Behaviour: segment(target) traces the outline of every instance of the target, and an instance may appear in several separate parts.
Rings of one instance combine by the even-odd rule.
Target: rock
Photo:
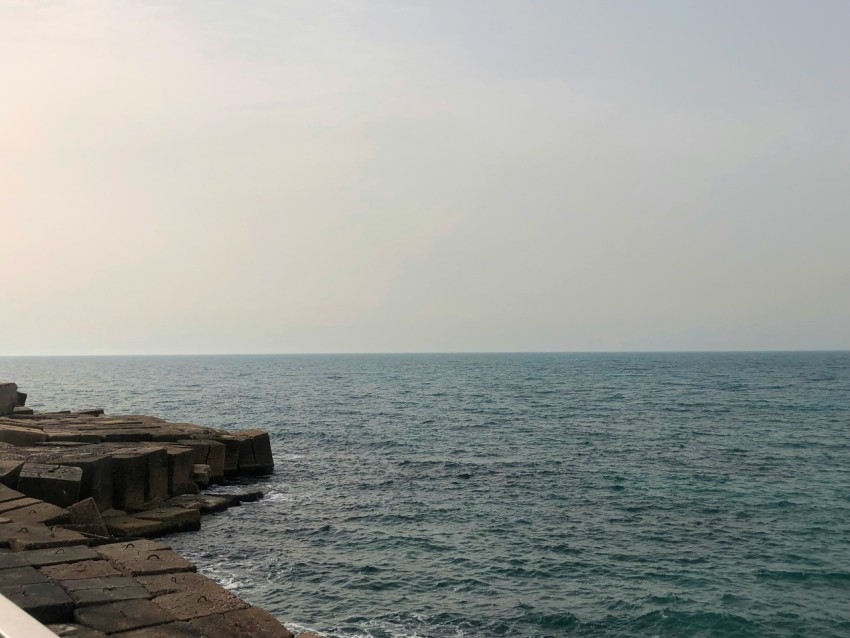
[[[17,489],[27,495],[61,507],[66,507],[73,504],[79,500],[80,489],[83,473],[82,469],[76,467],[26,462],[21,470],[18,480]]]
[[[4,381],[0,381],[0,415],[4,415],[11,414],[17,404],[17,386],[15,383]]]
[[[66,528],[94,536],[109,537],[109,533],[96,503],[94,499],[90,497],[75,504],[68,508],[70,515],[70,524],[66,524]]]
[[[73,613],[76,622],[109,634],[152,626],[160,625],[175,621],[173,616],[160,607],[147,600],[134,600],[80,608]]]

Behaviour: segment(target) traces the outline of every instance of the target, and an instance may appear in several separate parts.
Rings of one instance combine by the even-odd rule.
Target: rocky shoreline
[[[197,572],[195,566],[170,549],[159,537],[168,533],[200,529],[202,516],[263,497],[257,490],[210,494],[201,490],[237,477],[256,477],[273,473],[274,465],[268,433],[258,430],[230,432],[186,423],[170,423],[150,415],[107,416],[102,409],[38,413],[25,406],[27,397],[11,382],[0,382],[0,593],[61,637],[94,638],[110,635],[131,638],[293,638],[293,634],[269,613],[244,601]]]

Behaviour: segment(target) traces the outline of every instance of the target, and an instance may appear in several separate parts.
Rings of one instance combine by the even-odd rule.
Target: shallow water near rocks
[[[274,476],[260,481],[267,498],[205,518],[201,532],[168,537],[173,546],[208,574],[291,625],[342,637],[463,636],[849,636],[850,624],[850,353],[718,353],[714,354],[542,354],[0,358],[0,377],[17,381],[37,410],[104,406],[108,413],[142,413],[225,428],[263,428],[271,432],[277,466]]]

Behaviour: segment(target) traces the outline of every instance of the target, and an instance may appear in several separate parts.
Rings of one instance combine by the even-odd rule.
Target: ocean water
[[[0,358],[0,377],[17,381],[37,410],[104,406],[109,413],[134,412],[228,428],[260,427],[271,432],[277,464],[275,475],[261,482],[267,498],[204,519],[202,532],[168,537],[171,543],[207,573],[296,628],[310,628],[338,637],[655,636],[850,636],[850,353],[721,353],[713,354],[531,354],[43,358]]]

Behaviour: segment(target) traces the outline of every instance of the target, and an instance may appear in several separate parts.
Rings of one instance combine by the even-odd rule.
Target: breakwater
[[[219,494],[204,493],[202,489],[230,478],[271,474],[274,467],[268,433],[258,430],[231,432],[185,423],[171,423],[151,416],[107,416],[102,409],[40,413],[26,407],[26,396],[10,382],[0,384],[0,593],[60,636],[88,638],[111,635],[139,638],[189,637],[200,638],[292,638],[293,634],[269,613],[244,601],[197,572],[195,566],[175,552],[160,538],[167,533],[199,529],[203,515],[262,498],[262,492],[249,490]]]

